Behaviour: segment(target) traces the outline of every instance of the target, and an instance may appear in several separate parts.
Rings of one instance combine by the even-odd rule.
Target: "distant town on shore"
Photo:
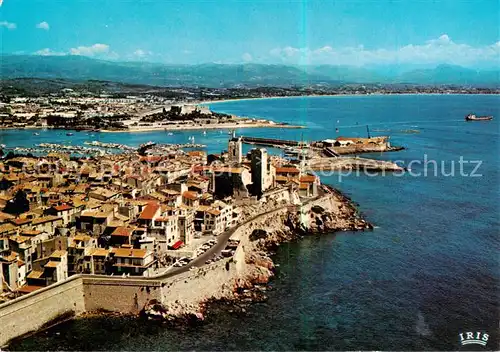
[[[279,97],[344,95],[409,94],[500,94],[500,88],[492,88],[445,85],[438,86],[406,85],[399,84],[375,85],[348,84],[335,87],[328,86],[276,87],[205,88],[199,87],[160,87],[91,80],[87,81],[56,80],[23,78],[23,79],[0,80],[0,128],[31,128],[35,127],[89,130],[132,131],[142,131],[162,129],[191,129],[261,127],[301,127],[275,123],[264,119],[246,118],[211,112],[205,107],[204,103],[238,99],[249,99]]]

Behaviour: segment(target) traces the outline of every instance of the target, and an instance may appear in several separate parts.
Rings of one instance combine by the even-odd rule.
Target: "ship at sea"
[[[465,121],[489,121],[493,119],[493,117],[491,116],[477,116],[474,114],[469,114],[465,117]]]

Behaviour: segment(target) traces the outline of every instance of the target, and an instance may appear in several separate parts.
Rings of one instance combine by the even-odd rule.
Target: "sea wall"
[[[83,287],[83,297],[85,312],[101,311],[99,310],[117,312],[128,314],[135,314],[139,313],[146,303],[153,299],[160,300],[162,296],[161,289],[164,284],[161,280],[133,279],[125,279],[121,278],[113,279],[106,277],[85,277],[82,279]]]
[[[171,313],[194,313],[198,311],[200,303],[206,301],[211,298],[217,299],[231,296],[233,292],[234,281],[245,273],[246,267],[244,249],[240,245],[232,258],[223,259],[202,267],[194,269],[176,276],[165,281],[162,290],[162,296],[160,301]]]
[[[70,314],[78,315],[85,312],[104,311],[138,314],[150,300],[159,301],[173,313],[195,313],[199,308],[199,304],[211,298],[233,298],[235,286],[243,281],[271,275],[268,260],[253,256],[256,242],[250,241],[249,237],[255,229],[280,230],[284,228],[283,222],[289,211],[307,213],[316,204],[334,213],[341,212],[345,204],[335,195],[326,195],[303,206],[282,207],[262,215],[253,220],[238,227],[230,238],[241,240],[233,257],[224,259],[165,279],[159,278],[128,278],[82,275],[73,276],[64,281],[36,291],[27,295],[0,305],[0,346],[6,345],[11,339],[39,329],[49,322],[63,315]]]
[[[85,312],[85,306],[83,298],[83,285],[81,277],[72,277],[72,278],[45,288],[11,301],[5,303],[0,306],[0,346],[4,345],[11,339],[30,332],[38,330],[51,321],[65,315],[77,315]]]
[[[64,315],[78,315],[86,312],[105,311],[119,312],[126,314],[138,314],[149,301],[156,300],[174,312],[184,313],[189,312],[196,312],[200,303],[210,298],[220,298],[232,294],[232,283],[245,268],[244,252],[241,245],[236,251],[234,256],[166,279],[144,278],[128,278],[81,275],[73,276],[64,281],[0,305],[0,346],[4,346],[12,339],[40,329],[49,322]]]

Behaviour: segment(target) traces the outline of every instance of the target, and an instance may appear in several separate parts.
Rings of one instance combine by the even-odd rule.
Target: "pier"
[[[279,148],[292,147],[306,146],[307,144],[303,142],[294,141],[292,140],[285,140],[265,138],[254,137],[242,136],[241,139],[243,143],[250,144]]]
[[[242,143],[285,149],[292,148],[307,148],[312,151],[314,151],[325,157],[338,157],[341,155],[365,153],[381,152],[398,151],[404,149],[404,147],[395,146],[391,146],[389,142],[389,137],[385,136],[370,137],[366,138],[352,137],[338,137],[335,139],[328,139],[317,141],[303,142],[305,141],[284,140],[278,139],[241,136]]]

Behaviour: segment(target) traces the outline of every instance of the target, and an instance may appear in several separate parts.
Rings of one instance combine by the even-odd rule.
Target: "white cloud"
[[[90,46],[80,46],[75,48],[71,48],[70,50],[70,54],[72,55],[93,56],[100,55],[104,55],[109,53],[109,45],[105,44],[97,43]]]
[[[248,53],[244,53],[242,56],[242,60],[245,62],[249,62],[253,60],[253,59],[252,55]]]
[[[115,60],[119,58],[119,55],[115,51],[110,51],[110,47],[105,44],[95,44],[91,46],[80,46],[76,48],[72,48],[67,51],[54,51],[49,48],[44,48],[37,51],[33,53],[34,55],[47,56],[53,56],[76,55],[98,57],[105,59]]]
[[[0,27],[4,27],[10,30],[13,30],[17,28],[17,25],[14,23],[9,22],[5,21],[1,21],[0,23]]]
[[[393,64],[397,63],[412,64],[437,64],[444,63],[468,66],[479,64],[500,64],[500,42],[489,45],[476,47],[466,44],[455,43],[446,33],[437,38],[429,40],[423,44],[419,45],[410,44],[397,49],[367,49],[362,46],[337,48],[330,46],[324,46],[318,49],[286,47],[272,49],[269,53],[270,57],[281,62],[291,64],[325,64],[362,66],[368,64]]]
[[[40,50],[39,50],[34,53],[35,55],[46,56],[63,56],[67,53],[54,51],[49,48],[45,48]]]
[[[138,50],[134,51],[133,56],[139,58],[143,58],[147,56],[151,56],[153,52],[141,49],[136,49]]]
[[[49,30],[50,28],[49,24],[45,21],[43,21],[39,23],[36,26],[36,28],[45,30]]]

